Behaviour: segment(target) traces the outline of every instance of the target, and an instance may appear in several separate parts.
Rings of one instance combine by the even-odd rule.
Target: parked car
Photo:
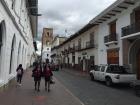
[[[90,76],[92,80],[94,80],[105,81],[105,82],[107,86],[111,86],[112,84],[119,83],[130,83],[135,80],[136,80],[136,74],[128,73],[125,68],[124,66],[114,65],[101,65],[95,68],[95,69],[90,71]]]
[[[57,64],[51,64],[51,67],[52,71],[59,71],[59,65]]]

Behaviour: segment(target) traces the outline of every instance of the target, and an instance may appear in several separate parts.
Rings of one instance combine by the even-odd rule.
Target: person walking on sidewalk
[[[17,74],[17,81],[18,85],[22,86],[21,85],[22,78],[23,74],[23,71],[22,64],[19,64],[19,65],[16,70]]]
[[[49,93],[50,89],[50,82],[53,75],[53,74],[49,66],[46,64],[45,68],[44,66],[43,74],[45,81],[45,89],[47,92],[47,89]]]
[[[41,77],[42,73],[41,68],[39,64],[38,63],[34,69],[33,69],[32,73],[32,77],[34,77],[34,79],[35,85],[34,83],[35,87],[35,90],[40,91],[40,85]]]

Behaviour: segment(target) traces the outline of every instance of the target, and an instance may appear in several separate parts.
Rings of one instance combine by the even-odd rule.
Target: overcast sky
[[[39,17],[39,22],[38,27],[39,25],[38,33],[39,31],[39,37],[42,33],[43,27],[50,27],[54,29],[54,34],[58,34],[62,36],[66,35],[65,34],[65,30],[67,30],[67,36],[74,34],[77,31],[90,21],[92,19],[96,16],[106,8],[114,2],[117,0],[38,0],[39,2],[39,13],[40,13],[43,15]]]

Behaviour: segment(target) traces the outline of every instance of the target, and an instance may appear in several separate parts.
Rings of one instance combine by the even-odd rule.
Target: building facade
[[[139,52],[140,46],[139,48],[139,43],[140,27],[139,29],[140,23],[140,1],[138,0],[118,0],[113,4],[96,17],[89,23],[94,24],[98,24],[99,28],[98,27],[99,41],[97,42],[100,42],[98,48],[99,60],[99,64],[117,64],[126,66],[129,68],[129,72],[135,73],[137,74],[137,78],[140,79],[139,54],[140,56]]]
[[[95,26],[88,24],[85,26],[76,33],[69,38],[57,47],[56,46],[56,50],[57,54],[56,54],[59,58],[59,60],[64,66],[69,68],[73,68],[77,70],[87,71],[87,73],[90,69],[91,64],[96,65],[98,64],[98,47],[97,49],[98,43],[98,26],[94,25]]]
[[[51,57],[52,61],[51,62],[56,64],[60,64],[61,63],[59,57],[57,49],[58,46],[64,42],[67,38],[68,37],[61,37],[57,35],[58,36],[55,36],[52,42],[51,51]]]
[[[36,36],[37,21],[37,17],[35,16],[31,16],[29,15],[33,12],[30,10],[29,10],[31,2],[30,0],[30,2],[27,0],[1,0],[0,3],[0,87],[5,85],[6,84],[12,79],[16,76],[16,69],[19,64],[22,64],[24,69],[25,69],[33,62],[35,58],[34,54],[35,50],[33,44],[33,38],[35,34]],[[35,6],[37,6],[37,1],[35,0],[33,0],[31,1],[35,3]],[[31,22],[35,22],[33,26]]]
[[[62,62],[67,66],[72,65],[72,67],[80,69],[80,66],[83,71],[87,69],[90,63],[87,63],[90,58],[94,60],[90,60],[94,65],[107,64],[117,64],[126,66],[129,70],[129,72],[136,73],[137,75],[137,79],[140,79],[140,49],[139,45],[140,29],[140,1],[138,0],[118,0],[110,6],[93,19],[86,25],[81,29],[73,35],[57,48],[59,51],[60,57]],[[92,48],[88,49],[85,47],[91,46],[88,44],[91,44]],[[94,38],[92,37],[92,33],[94,33]]]

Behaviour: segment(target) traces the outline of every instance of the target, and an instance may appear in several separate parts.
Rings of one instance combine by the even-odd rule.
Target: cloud
[[[86,24],[92,19],[96,16],[102,11],[115,1],[117,0],[114,0],[79,0],[39,0],[39,13],[43,14],[41,15],[43,16],[39,17],[39,29],[38,27],[39,36],[43,35],[42,34],[43,27],[50,27],[54,29],[54,34],[56,34],[65,35],[65,31],[67,28],[68,35],[70,35],[74,33],[84,26]]]

